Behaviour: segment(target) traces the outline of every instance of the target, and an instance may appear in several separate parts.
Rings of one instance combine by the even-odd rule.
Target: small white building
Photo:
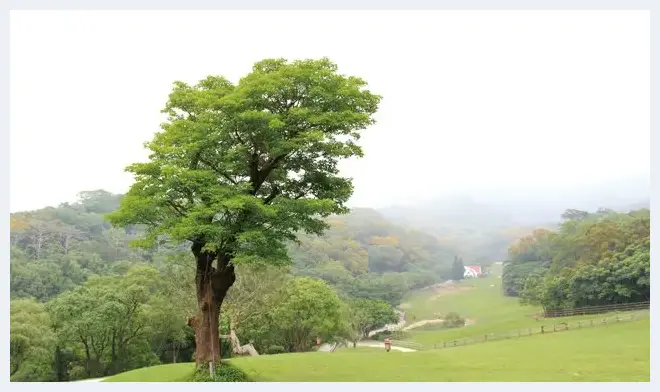
[[[464,274],[464,278],[474,278],[479,277],[482,275],[482,271],[481,266],[464,266],[465,269]]]

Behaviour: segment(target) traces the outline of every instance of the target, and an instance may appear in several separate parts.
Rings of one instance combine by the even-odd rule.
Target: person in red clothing
[[[384,340],[386,350],[388,353],[391,349],[391,341],[389,337]]]

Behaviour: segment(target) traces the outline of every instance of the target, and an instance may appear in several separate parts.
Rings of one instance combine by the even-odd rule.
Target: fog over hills
[[[445,221],[436,223],[471,227],[480,224],[482,228],[515,225],[529,225],[558,223],[561,214],[567,209],[594,211],[600,208],[607,208],[619,211],[650,207],[650,176],[639,176],[594,184],[587,184],[577,187],[569,187],[550,189],[529,189],[525,190],[496,188],[476,190],[470,190],[460,193],[441,195],[424,202],[413,204],[400,204],[380,209],[383,214],[391,219],[406,220],[420,214],[420,218],[431,221],[441,218]]]
[[[451,243],[470,259],[481,261],[494,261],[505,257],[507,246],[525,232],[540,227],[554,229],[561,220],[561,214],[567,209],[594,211],[603,208],[624,212],[650,206],[650,176],[639,176],[570,188],[513,190],[493,189],[471,190],[461,194],[452,194],[442,195],[421,203],[397,205],[379,209],[384,216],[396,223],[423,230]]]

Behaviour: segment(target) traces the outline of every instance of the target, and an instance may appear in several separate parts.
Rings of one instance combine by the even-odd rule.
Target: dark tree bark
[[[196,356],[196,365],[201,366],[211,361],[220,362],[220,346],[219,323],[220,309],[228,290],[233,284],[235,280],[234,268],[231,262],[231,256],[227,254],[218,254],[214,252],[203,250],[204,244],[196,241],[192,246],[192,251],[196,259],[196,288],[198,304],[198,314],[190,323],[195,330]],[[215,268],[213,265],[214,261],[218,261]]]

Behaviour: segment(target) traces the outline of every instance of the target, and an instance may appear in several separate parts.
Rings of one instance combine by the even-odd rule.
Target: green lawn
[[[439,295],[429,290],[411,293],[404,301],[407,306],[405,310],[409,324],[419,320],[436,318],[435,314],[441,315],[451,312],[455,312],[466,318],[471,319],[475,324],[463,328],[447,330],[409,330],[410,339],[418,343],[425,345],[433,344],[441,341],[493,332],[509,330],[536,324],[531,315],[539,312],[540,308],[528,306],[521,306],[517,298],[504,297],[501,290],[501,280],[495,272],[491,277],[463,281],[457,284],[460,287],[467,287],[466,291],[447,292]]]
[[[345,347],[347,346],[344,346],[339,348],[334,352],[372,352],[372,353],[376,352],[380,352],[384,351],[384,348],[378,347],[380,348],[363,346],[358,346],[354,348],[351,346]]]
[[[423,345],[428,349],[443,341],[481,336],[492,333],[501,333],[518,329],[533,328],[538,328],[542,325],[550,326],[564,322],[574,322],[613,316],[613,314],[584,316],[566,317],[555,319],[543,319],[535,320],[531,315],[541,312],[541,308],[530,306],[521,306],[517,298],[505,297],[502,293],[501,287],[500,268],[495,267],[492,275],[486,278],[465,280],[457,284],[458,287],[465,287],[465,290],[446,293],[439,296],[428,290],[413,292],[404,300],[408,322],[412,323],[419,320],[435,318],[434,314],[442,315],[451,312],[455,312],[468,319],[472,320],[474,324],[462,328],[442,329],[439,325],[422,327],[418,329],[408,330],[406,339]]]
[[[601,327],[478,344],[455,348],[408,353],[394,352],[379,352],[343,350],[335,353],[315,353],[291,354],[234,359],[232,365],[239,367],[255,381],[478,381],[650,381],[650,331],[648,318],[637,321]]]
[[[244,370],[253,381],[502,381],[635,381],[649,382],[650,377],[650,324],[647,318],[636,321],[600,327],[477,344],[462,347],[406,353],[364,348],[344,349],[334,353],[318,353],[286,354],[232,359],[230,364]],[[111,377],[105,381],[113,382],[186,381],[191,379],[194,365],[189,363],[157,366],[131,371]]]
[[[498,276],[499,270],[485,278],[463,280],[455,285],[466,290],[465,291],[445,292],[439,296],[431,290],[413,292],[404,298],[403,302],[407,305],[405,309],[408,321],[411,323],[417,320],[436,318],[434,314],[445,314],[449,312],[456,312],[465,317],[474,319],[480,324],[493,324],[502,323],[502,317],[506,321],[526,318],[530,315],[539,312],[541,308],[528,306],[520,306],[518,298],[506,297],[502,294],[501,280]]]
[[[602,326],[511,339],[501,340],[443,349],[433,350],[433,345],[442,341],[482,336],[488,334],[527,328],[539,329],[544,324],[549,332],[554,324],[565,322],[573,325],[579,320],[611,318],[613,314],[535,320],[531,316],[540,309],[520,306],[517,299],[504,297],[501,292],[499,274],[497,270],[491,277],[466,281],[458,285],[474,287],[440,296],[429,291],[413,293],[405,301],[409,306],[406,310],[410,322],[434,317],[434,313],[444,314],[452,310],[474,321],[475,325],[447,330],[413,330],[408,333],[412,341],[423,344],[427,350],[409,353],[394,351],[388,353],[378,348],[344,348],[332,353],[310,353],[271,355],[232,359],[230,364],[241,369],[254,381],[650,381],[650,323],[647,312],[641,312],[641,319]],[[192,379],[194,364],[173,364],[140,369],[111,377],[105,381],[187,381]]]
[[[177,364],[171,364],[161,365],[138,369],[115,375],[104,379],[103,382],[184,382],[191,381],[194,373],[194,363],[179,363]]]

